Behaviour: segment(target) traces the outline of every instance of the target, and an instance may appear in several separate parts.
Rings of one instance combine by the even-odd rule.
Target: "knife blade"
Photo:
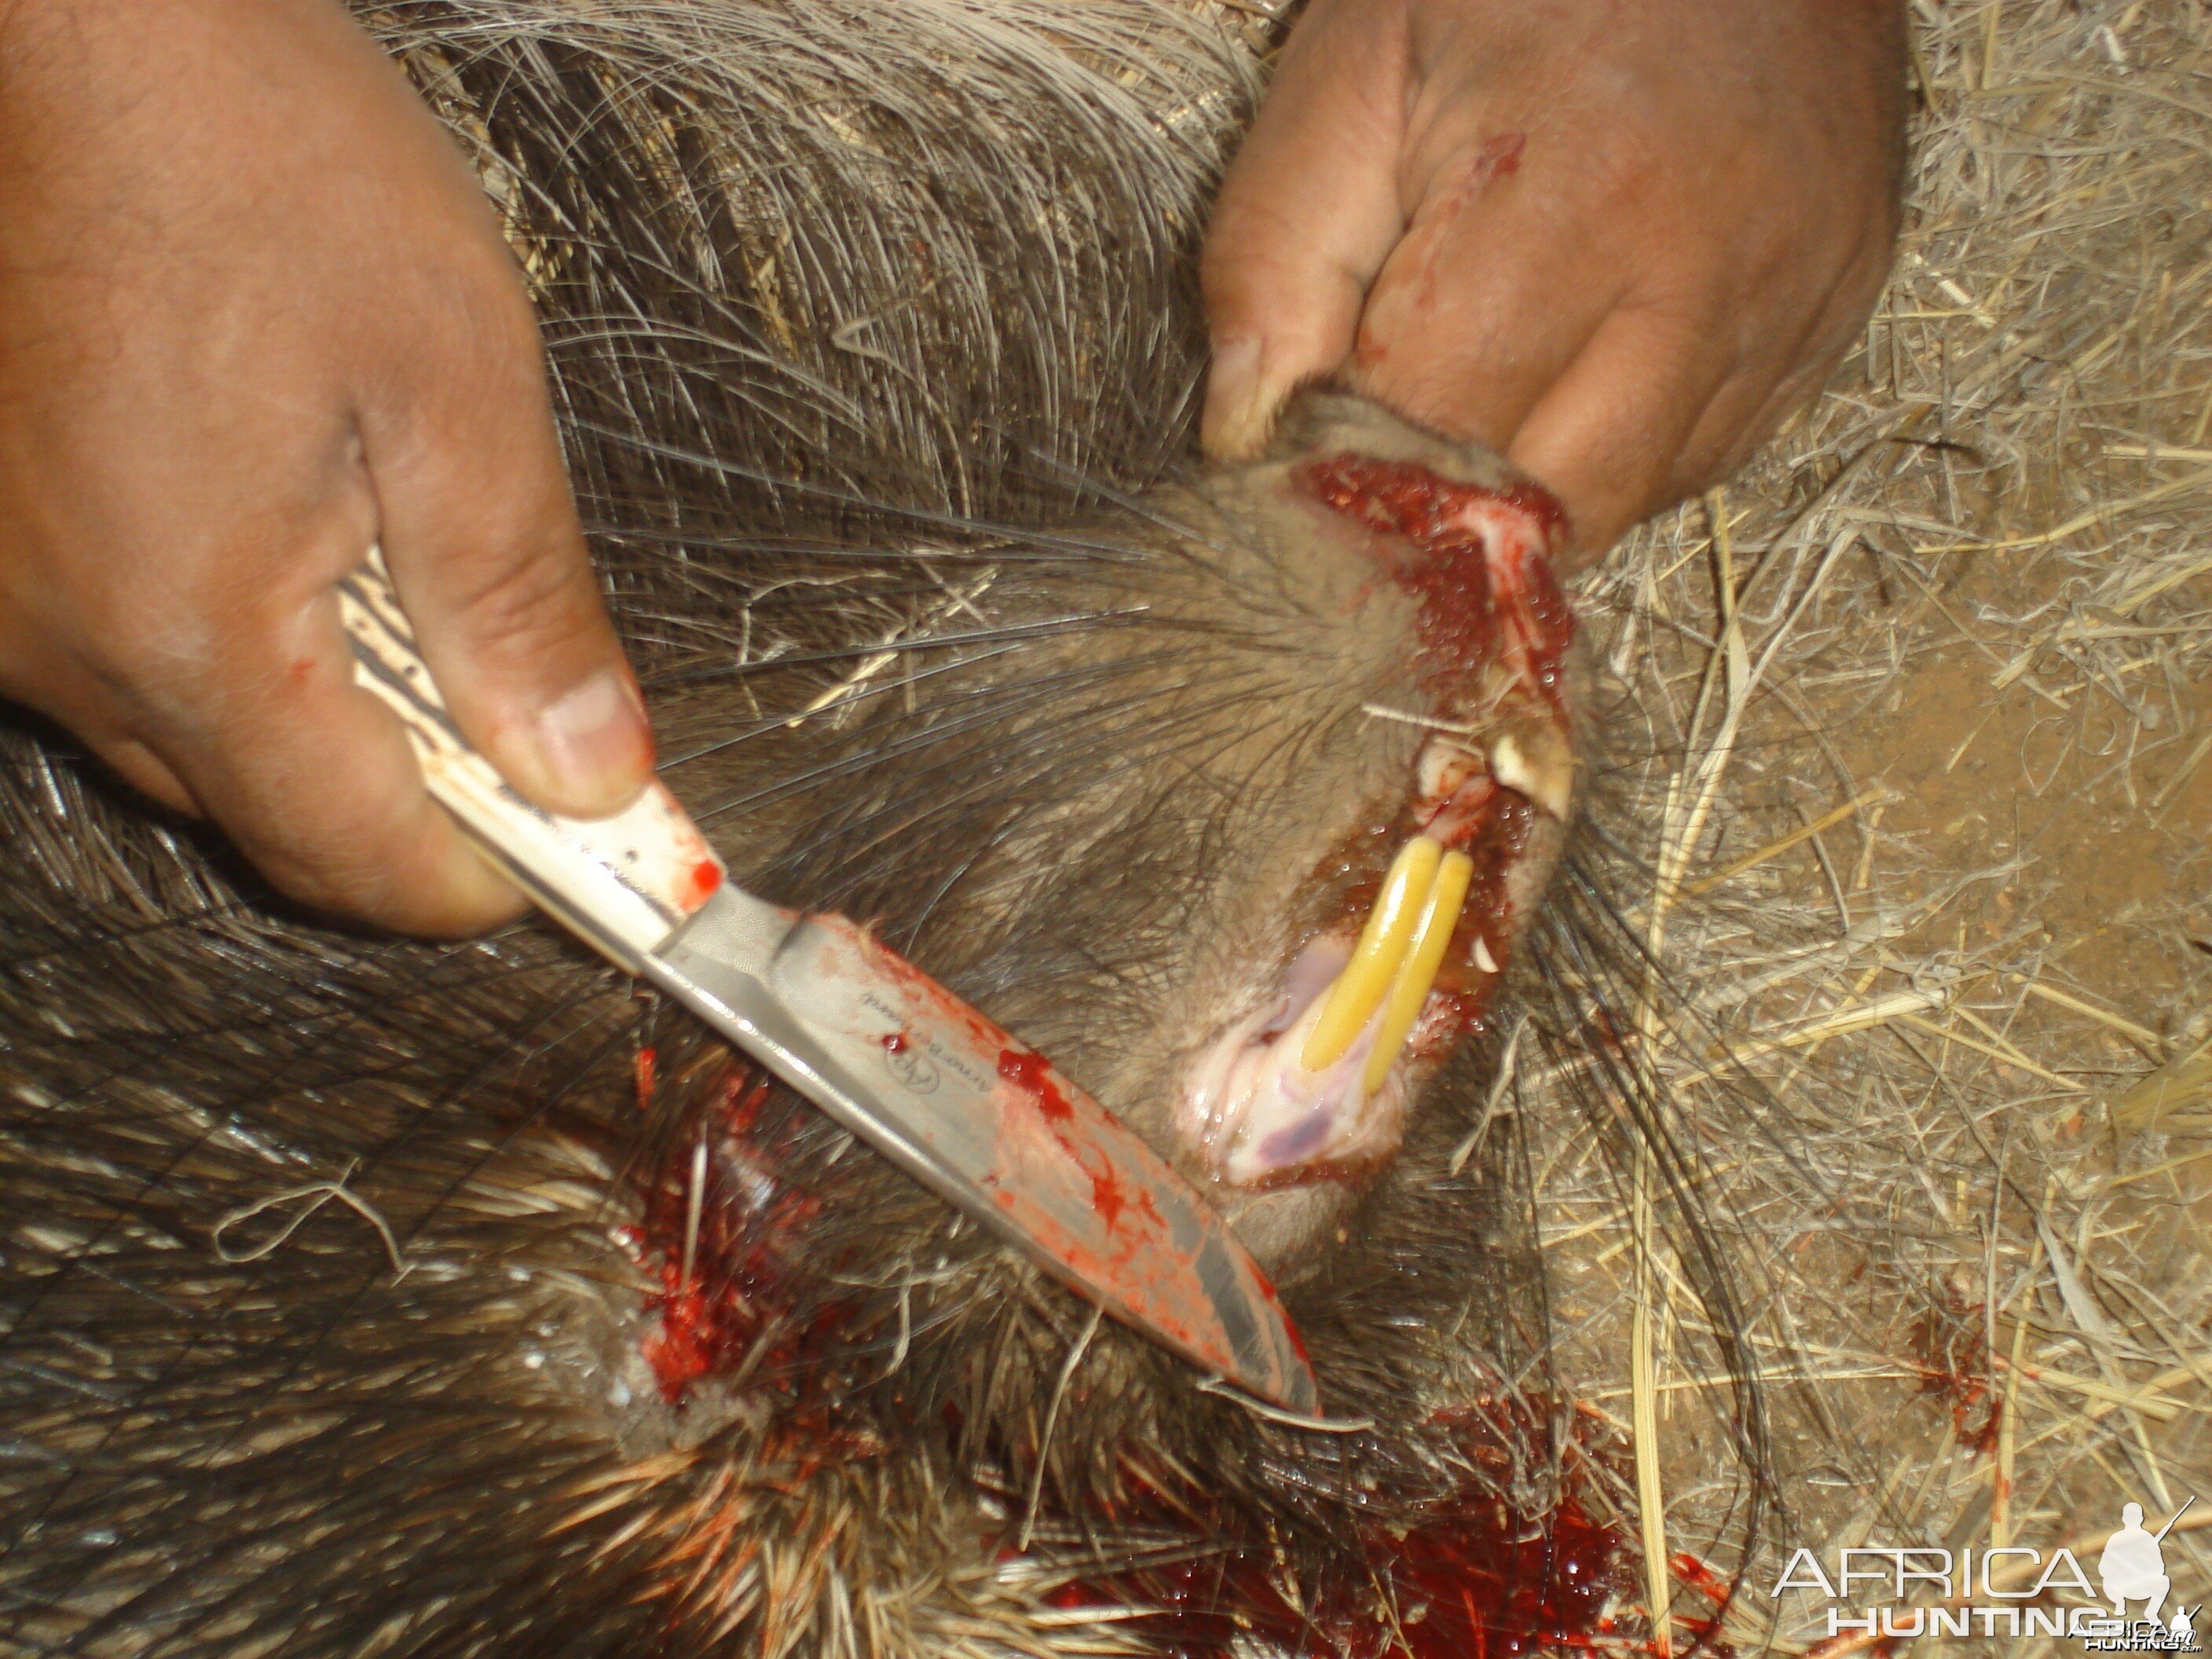
[[[624,813],[594,822],[562,817],[527,802],[464,738],[446,709],[377,552],[338,586],[341,617],[356,653],[356,678],[402,720],[433,795],[536,903],[621,968],[651,982],[901,1168],[1113,1316],[1200,1368],[1291,1413],[1314,1416],[1320,1400],[1303,1346],[1267,1279],[1211,1205],[1141,1139],[1029,1048],[848,919],[775,907],[738,888],[683,807],[657,779]]]

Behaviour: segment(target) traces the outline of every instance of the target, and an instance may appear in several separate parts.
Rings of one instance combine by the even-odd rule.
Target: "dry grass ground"
[[[1789,1553],[1865,1544],[2075,1546],[2089,1563],[2130,1498],[2159,1519],[2197,1494],[2167,1552],[2180,1605],[2212,1601],[2212,1280],[2203,1243],[2212,1202],[2212,7],[2191,0],[1913,0],[1919,131],[1910,220],[1895,280],[1837,383],[1748,475],[1645,532],[1583,584],[1629,769],[1612,781],[1649,872],[1631,917],[1683,996],[1653,995],[1625,1039],[1664,1082],[1746,1308],[1769,1403],[1780,1506],[1723,1624],[1736,1652],[1813,1646],[1822,1604],[1766,1594]],[[1597,1493],[1658,1548],[1731,1565],[1744,1492],[1725,1432],[1735,1397],[1714,1370],[1675,1248],[1531,1059],[1514,1098],[1533,1146],[1565,1392],[1632,1452],[1626,1476]],[[1287,0],[1182,0],[1264,52]],[[1665,1574],[1679,1640],[1713,1605],[1693,1571]]]
[[[1646,533],[1591,580],[1607,659],[1659,757],[1631,781],[1656,831],[1640,915],[1694,1006],[1650,1051],[1676,1093],[1754,1297],[1786,1510],[1729,1622],[1738,1639],[1802,1648],[1823,1603],[1768,1596],[1787,1551],[1866,1543],[2075,1545],[2089,1565],[2129,1498],[2160,1520],[2197,1493],[2166,1554],[2182,1605],[2212,1600],[2212,12],[2197,0],[1915,0],[1921,128],[1909,226],[1895,279],[1844,373],[1751,474]],[[1669,1546],[1696,1551],[1718,1523],[1710,1417],[1726,1396],[1698,1376],[1667,1248],[1638,1249],[1632,1211],[1581,1139],[1560,1128],[1541,1194],[1581,1393],[1639,1433],[1646,1528],[1664,1510]],[[1723,1041],[1765,1097],[1730,1082]],[[1710,1611],[1696,1590],[1675,1585],[1678,1615]]]

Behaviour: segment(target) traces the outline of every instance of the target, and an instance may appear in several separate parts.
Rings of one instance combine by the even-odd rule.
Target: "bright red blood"
[[[929,1012],[929,1018],[966,1028],[974,1038],[1000,1045],[996,1071],[1035,1110],[1034,1126],[1081,1169],[1091,1183],[1092,1208],[1115,1238],[1116,1256],[1103,1260],[1070,1238],[1060,1241],[1060,1258],[1070,1272],[1091,1281],[1128,1284],[1125,1267],[1128,1253],[1150,1243],[1158,1249],[1164,1223],[1150,1194],[1140,1189],[1132,1198],[1113,1163],[1091,1137],[1043,1054],[1016,1044],[1007,1034],[952,996],[941,986],[860,929],[853,928],[852,941],[875,969],[902,982]],[[1164,1329],[1180,1328],[1172,1310],[1155,1301],[1146,1310]],[[1000,1207],[1012,1213],[1023,1208],[1018,1194],[1002,1190],[994,1195]],[[1133,1208],[1149,1231],[1121,1228],[1121,1220]]]
[[[1669,1558],[1673,1577],[1678,1581],[1699,1591],[1717,1607],[1723,1606],[1733,1596],[1735,1588],[1707,1565],[1692,1555],[1678,1552]]]
[[[662,1328],[647,1338],[642,1349],[665,1397],[672,1405],[682,1402],[692,1383],[717,1365],[729,1344],[702,1295],[674,1286],[674,1269],[666,1269],[667,1291],[648,1299],[648,1306],[661,1313]]]
[[[1161,1617],[1139,1627],[1172,1659],[1229,1659],[1241,1637],[1311,1659],[1498,1659],[1553,1650],[1652,1650],[1617,1627],[1607,1603],[1634,1603],[1641,1589],[1620,1528],[1593,1519],[1580,1500],[1585,1448],[1567,1468],[1560,1504],[1548,1516],[1525,1516],[1496,1497],[1475,1490],[1435,1503],[1403,1532],[1376,1524],[1362,1536],[1362,1560],[1331,1579],[1298,1584],[1297,1602],[1282,1588],[1273,1549],[1258,1540],[1165,1570],[1066,1585],[1050,1599],[1061,1608],[1136,1603],[1162,1607]],[[1508,1467],[1497,1439],[1501,1431],[1516,1434],[1540,1456],[1542,1426],[1522,1411],[1494,1401],[1440,1418],[1478,1467]],[[1399,1623],[1378,1617],[1375,1580],[1394,1587]]]
[[[1548,1649],[1651,1650],[1605,1614],[1608,1600],[1633,1603],[1639,1589],[1618,1528],[1595,1521],[1580,1502],[1583,1466],[1596,1452],[1583,1446],[1569,1460],[1559,1507],[1547,1516],[1525,1517],[1491,1494],[1473,1490],[1434,1503],[1403,1531],[1376,1526],[1362,1534],[1359,1553],[1337,1577],[1304,1584],[1296,1604],[1279,1588],[1273,1549],[1261,1538],[1171,1569],[1066,1586],[1051,1599],[1063,1607],[1140,1602],[1164,1610],[1149,1631],[1162,1653],[1181,1659],[1229,1659],[1241,1633],[1316,1659],[1513,1659]],[[831,1419],[812,1400],[805,1373],[846,1315],[836,1304],[796,1319],[798,1268],[787,1254],[819,1207],[814,1200],[778,1182],[756,1133],[770,1085],[747,1067],[732,1066],[708,1115],[712,1156],[691,1282],[679,1283],[691,1143],[673,1152],[648,1197],[645,1224],[621,1231],[640,1260],[657,1266],[665,1290],[647,1300],[662,1322],[644,1348],[666,1398],[679,1405],[696,1382],[753,1358],[754,1387],[781,1378],[795,1407],[777,1419],[776,1455],[812,1463],[878,1455],[882,1446]],[[1489,1401],[1438,1419],[1472,1466],[1501,1473],[1542,1451],[1543,1419],[1517,1407]],[[1678,1581],[1703,1589],[1717,1607],[1728,1591],[1703,1565],[1686,1557],[1674,1563]],[[1010,1048],[1001,1060],[1011,1082],[1044,1078],[1042,1057]],[[1378,1621],[1372,1580],[1387,1577],[1397,1595],[1400,1625]],[[1194,1514],[1188,1497],[1171,1509],[1188,1525]],[[1509,1456],[1502,1434],[1517,1435],[1524,1443]]]
[[[695,862],[688,872],[684,887],[679,896],[679,906],[688,914],[705,903],[723,882],[723,872],[713,860],[702,860]]]
[[[1940,1303],[1912,1324],[1909,1334],[1913,1360],[1921,1372],[1923,1392],[1944,1395],[1951,1407],[1954,1428],[1962,1442],[1985,1455],[1996,1449],[2002,1419],[2002,1401],[1995,1389],[1992,1361],[1988,1345],[1985,1311],[1982,1304],[1947,1288]]]
[[[887,1034],[881,1039],[882,1045],[887,1053],[895,1054],[905,1052],[910,1044],[908,1033],[902,1030]]]
[[[1029,1049],[1009,1047],[1001,1050],[997,1065],[998,1075],[1025,1093],[1046,1117],[1063,1123],[1073,1118],[1073,1109],[1051,1073],[1048,1062],[1042,1054]]]
[[[659,1278],[663,1289],[646,1298],[647,1311],[659,1314],[660,1325],[641,1346],[665,1399],[679,1405],[697,1380],[753,1359],[763,1381],[797,1379],[803,1393],[805,1363],[848,1317],[842,1304],[804,1304],[799,1291],[805,1275],[788,1261],[797,1237],[819,1209],[819,1200],[775,1179],[772,1156],[756,1145],[753,1132],[771,1085],[747,1066],[732,1066],[703,1120],[710,1146],[690,1281],[682,1279],[694,1142],[674,1147],[646,1194],[644,1218],[630,1243],[639,1261]]]
[[[1006,1032],[951,993],[941,984],[875,938],[871,929],[838,916],[826,915],[817,919],[823,924],[842,932],[850,947],[878,975],[896,981],[905,992],[909,1004],[926,1026],[933,1024],[965,1031],[977,1044],[1004,1043],[1009,1040]]]
[[[1021,1091],[1036,1106],[1041,1115],[1054,1124],[1072,1123],[1075,1110],[1049,1071],[1049,1063],[1040,1052],[1009,1046],[1001,1050],[997,1065],[998,1075]],[[1116,1228],[1124,1212],[1131,1206],[1128,1194],[1113,1165],[1055,1130],[1055,1137],[1082,1167],[1092,1187],[1092,1208],[1109,1231]],[[1149,1194],[1144,1195],[1146,1209],[1151,1211]],[[1157,1212],[1152,1212],[1152,1219],[1158,1222]]]
[[[1127,1200],[1120,1181],[1111,1171],[1085,1170],[1091,1181],[1093,1209],[1109,1230],[1117,1227],[1121,1215],[1127,1206]]]
[[[1293,473],[1297,483],[1320,502],[1389,540],[1376,548],[1395,580],[1419,597],[1423,656],[1448,708],[1498,665],[1564,718],[1564,664],[1576,629],[1572,611],[1551,574],[1547,556],[1565,537],[1565,514],[1547,491],[1525,481],[1501,489],[1446,480],[1423,465],[1343,453],[1305,463]],[[1414,832],[1434,833],[1474,860],[1469,892],[1435,988],[1449,1018],[1425,1021],[1417,1039],[1423,1054],[1432,1054],[1479,1029],[1498,975],[1481,970],[1474,959],[1478,939],[1500,971],[1504,968],[1513,920],[1509,884],[1534,827],[1534,807],[1514,790],[1486,784],[1480,798],[1462,786],[1446,801],[1420,803],[1389,823],[1365,825],[1325,859],[1313,878],[1339,890],[1337,926],[1355,923],[1371,906],[1390,856]],[[1520,135],[1508,135],[1494,159],[1502,172],[1517,164]]]
[[[1563,662],[1576,629],[1571,608],[1551,573],[1547,556],[1564,538],[1565,518],[1557,501],[1539,486],[1522,480],[1503,489],[1447,480],[1417,463],[1380,460],[1346,453],[1306,462],[1292,476],[1318,501],[1382,534],[1409,542],[1416,556],[1394,563],[1392,577],[1422,600],[1420,626],[1431,673],[1462,685],[1510,651],[1519,678],[1563,713]]]

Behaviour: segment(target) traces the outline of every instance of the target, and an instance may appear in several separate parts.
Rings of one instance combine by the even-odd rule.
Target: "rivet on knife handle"
[[[523,798],[461,737],[417,650],[411,626],[401,609],[379,552],[372,551],[368,563],[337,585],[343,623],[356,648],[356,681],[379,696],[400,720],[410,738],[430,793],[526,893],[631,973],[722,884],[725,867],[683,809],[657,778],[623,813],[590,822],[553,814]]]

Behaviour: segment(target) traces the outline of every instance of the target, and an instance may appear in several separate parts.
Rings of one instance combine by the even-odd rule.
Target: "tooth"
[[[1477,935],[1474,941],[1473,957],[1475,965],[1485,973],[1496,975],[1499,971],[1498,965],[1488,949],[1486,939],[1480,935]]]
[[[1507,733],[1494,741],[1489,755],[1490,773],[1498,783],[1518,792],[1564,823],[1571,800],[1572,763],[1558,754],[1552,744],[1541,745],[1547,752],[1531,756],[1515,736]]]
[[[1425,745],[1417,763],[1416,784],[1419,799],[1440,800],[1452,794],[1486,764],[1477,753],[1463,744],[1447,738],[1436,738]]]
[[[1439,842],[1419,835],[1408,841],[1395,860],[1350,961],[1329,989],[1323,1012],[1310,1032],[1299,1058],[1309,1071],[1322,1071],[1343,1056],[1388,993],[1413,937],[1424,900],[1433,885],[1443,852]]]
[[[1379,1089],[1419,1018],[1461,913],[1471,879],[1473,863],[1468,854],[1455,851],[1445,854],[1418,923],[1405,960],[1390,990],[1377,1040],[1363,1072],[1363,1092],[1370,1096]]]

